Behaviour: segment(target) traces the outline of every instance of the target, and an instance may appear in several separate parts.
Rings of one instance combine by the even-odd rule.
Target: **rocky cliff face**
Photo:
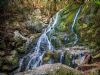
[[[2,0],[4,1],[0,1],[0,68],[1,71],[5,71],[10,72],[15,69],[18,68],[18,62],[21,54],[22,57],[24,53],[25,54],[28,54],[26,53],[30,51],[28,50],[32,48],[32,46],[31,42],[35,41],[35,38],[39,36],[43,29],[44,28],[48,25],[45,24],[48,23],[49,20],[52,15],[63,6],[58,5],[60,6],[59,7],[55,6],[56,7],[52,6],[54,5],[53,1],[48,1],[44,2],[41,0],[42,1],[36,0]],[[61,4],[59,1],[57,4]],[[52,8],[56,8],[57,8],[56,10]],[[49,3],[50,5],[47,4]]]

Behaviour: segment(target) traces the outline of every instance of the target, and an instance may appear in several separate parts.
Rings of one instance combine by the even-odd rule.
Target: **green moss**
[[[92,48],[96,50],[100,49],[100,40],[99,39],[100,35],[99,37],[100,28],[99,30],[100,26],[98,25],[99,23],[99,18],[100,20],[98,13],[100,9],[99,6],[94,4],[90,2],[89,4],[87,3],[86,5],[85,3],[82,9],[82,13],[81,11],[80,15],[78,19],[78,22],[76,26],[76,33],[77,31],[79,38],[80,36],[80,40],[79,41],[85,45],[90,46],[88,47]],[[92,9],[92,13],[91,11]]]
[[[65,73],[64,69],[60,69],[56,71],[56,75],[73,75],[73,72],[67,71]]]
[[[18,57],[16,56],[12,57],[14,56],[10,56],[6,58],[9,58],[5,61],[8,61],[6,62],[11,64],[14,65],[18,63]]]
[[[3,62],[6,64],[16,65],[18,62],[18,55],[16,51],[13,51],[9,54],[11,55],[8,55],[3,58]]]
[[[64,64],[69,65],[67,66],[72,66],[71,62],[72,60],[71,55],[70,54],[66,52],[64,55]]]
[[[55,38],[51,39],[51,42],[55,49],[59,49],[61,46],[61,40],[58,38],[53,39]]]
[[[47,54],[46,52],[43,58],[43,60],[46,64],[50,59],[50,57],[51,59],[53,54],[51,52],[47,52]]]
[[[100,1],[98,0],[94,0],[94,2],[98,5],[100,5]]]
[[[100,53],[96,55],[92,58],[96,59],[94,58],[100,58]]]
[[[16,50],[19,52],[17,53],[25,53],[25,50],[22,45],[20,48],[19,46]]]
[[[53,58],[55,63],[58,62],[58,56],[59,58],[58,52],[55,51],[53,54]]]
[[[82,73],[78,71],[75,70],[75,71],[71,69],[68,69],[63,67],[59,67],[59,69],[56,69],[56,70],[52,72],[48,72],[48,75],[82,75]]]
[[[94,70],[90,70],[88,74],[89,75],[99,75],[100,73],[100,69],[92,69]]]
[[[62,22],[61,23],[59,26],[58,25],[56,30],[59,31],[64,32],[66,27],[65,28],[65,24],[66,23]]]

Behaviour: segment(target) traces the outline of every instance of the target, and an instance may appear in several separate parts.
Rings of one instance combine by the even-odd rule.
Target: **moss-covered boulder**
[[[95,68],[97,69],[93,69],[83,74],[92,75],[99,75],[100,73],[100,68]]]
[[[63,65],[58,63],[56,64],[46,64],[42,66],[36,68],[32,70],[20,73],[14,74],[17,75],[28,75],[26,74],[31,75],[82,75],[82,73],[77,70],[75,70],[65,65]]]

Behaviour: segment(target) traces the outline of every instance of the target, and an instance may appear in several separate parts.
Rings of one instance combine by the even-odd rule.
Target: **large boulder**
[[[27,71],[18,73],[14,74],[16,75],[82,75],[82,73],[77,70],[75,70],[65,65],[59,64],[61,63],[58,63],[54,64],[46,64],[42,66],[35,68],[32,70]]]

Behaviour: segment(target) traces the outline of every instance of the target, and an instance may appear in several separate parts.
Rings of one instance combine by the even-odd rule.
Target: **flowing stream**
[[[50,50],[49,51],[53,52],[55,49],[52,44],[50,40],[51,33],[55,30],[55,27],[59,25],[59,22],[61,18],[61,13],[62,15],[63,10],[60,10],[60,11],[56,13],[57,14],[53,16],[53,19],[52,17],[48,26],[41,35],[38,40],[36,44],[35,49],[32,50],[34,51],[26,55],[22,58],[20,60],[19,65],[19,69],[17,70],[21,71],[23,69],[27,70],[35,68],[43,64],[43,57],[46,52],[46,51]],[[81,9],[81,7],[79,7],[78,11],[76,13],[74,18],[73,19],[71,30],[74,34],[76,38],[75,39],[74,43],[72,44],[76,44],[78,40],[77,34],[74,32],[74,27],[79,14]],[[64,53],[62,51],[60,54],[60,61],[58,62],[62,63],[64,57]],[[51,64],[54,63],[52,58],[51,60],[50,58],[50,61],[47,63]],[[74,59],[73,60],[74,62]]]

